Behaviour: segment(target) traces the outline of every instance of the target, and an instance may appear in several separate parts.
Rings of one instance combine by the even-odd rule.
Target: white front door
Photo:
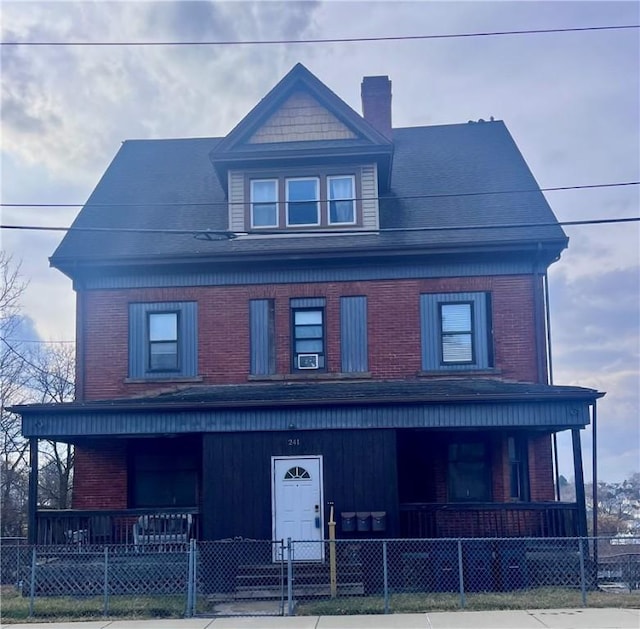
[[[293,559],[299,561],[315,561],[322,560],[324,556],[323,543],[322,478],[322,456],[307,456],[305,457],[272,457],[272,497],[273,539],[286,541],[289,537],[293,542]],[[274,561],[282,560],[282,552],[279,545],[275,545]]]

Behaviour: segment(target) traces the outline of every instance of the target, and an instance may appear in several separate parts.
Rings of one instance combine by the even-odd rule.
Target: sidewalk
[[[108,620],[80,622],[11,624],[1,624],[0,629],[245,629],[546,629],[638,629],[640,625],[640,609],[615,609],[581,608],[574,609],[470,612],[440,612],[417,614],[405,614],[353,616],[247,617],[230,617],[132,621],[120,620]]]

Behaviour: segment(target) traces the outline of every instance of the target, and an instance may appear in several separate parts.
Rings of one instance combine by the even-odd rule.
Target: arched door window
[[[305,469],[298,466],[294,466],[287,471],[284,476],[284,480],[300,480],[304,479],[307,480],[311,478],[309,472]]]

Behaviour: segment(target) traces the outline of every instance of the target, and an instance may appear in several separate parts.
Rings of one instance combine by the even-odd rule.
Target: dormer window
[[[273,171],[263,171],[244,174],[245,188],[245,230],[306,230],[315,228],[322,229],[357,226],[363,226],[363,216],[362,197],[370,195],[374,198],[376,193],[374,189],[363,194],[362,186],[361,167],[326,167],[315,169],[297,169],[293,172],[277,173]]]
[[[356,222],[355,203],[355,179],[353,175],[347,176],[331,176],[327,177],[327,196],[329,208],[329,223],[333,225],[353,224]]]
[[[296,178],[286,179],[286,222],[287,226],[316,226],[320,224],[320,213],[319,178],[314,177],[312,178]]]
[[[277,179],[251,180],[251,228],[278,228],[278,183]]]

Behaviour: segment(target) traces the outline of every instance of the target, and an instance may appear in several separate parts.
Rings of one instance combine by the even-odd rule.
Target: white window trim
[[[357,224],[357,207],[355,199],[356,197],[356,179],[354,175],[338,175],[328,175],[326,178],[326,184],[327,188],[326,193],[326,206],[327,224],[332,225],[353,225]],[[350,200],[352,204],[353,221],[331,221],[331,207],[330,205],[331,201],[341,201],[344,200]],[[352,183],[352,199],[331,199],[330,194],[330,185],[332,179],[350,179]]]
[[[321,225],[321,216],[320,189],[320,178],[316,176],[309,176],[307,177],[297,177],[285,178],[285,193],[286,197],[285,218],[287,227],[301,228],[302,227],[316,227]],[[315,181],[316,185],[317,199],[315,200],[316,208],[317,222],[313,223],[295,223],[291,224],[289,221],[289,190],[288,185],[289,181]]]
[[[278,178],[263,178],[259,179],[250,179],[250,213],[251,229],[271,229],[279,227],[279,193]],[[275,201],[276,208],[275,219],[275,223],[270,225],[255,225],[254,220],[254,206],[256,202],[254,202],[254,183],[263,183],[265,182],[273,182],[275,185]],[[261,204],[263,202],[257,202],[257,205]]]

